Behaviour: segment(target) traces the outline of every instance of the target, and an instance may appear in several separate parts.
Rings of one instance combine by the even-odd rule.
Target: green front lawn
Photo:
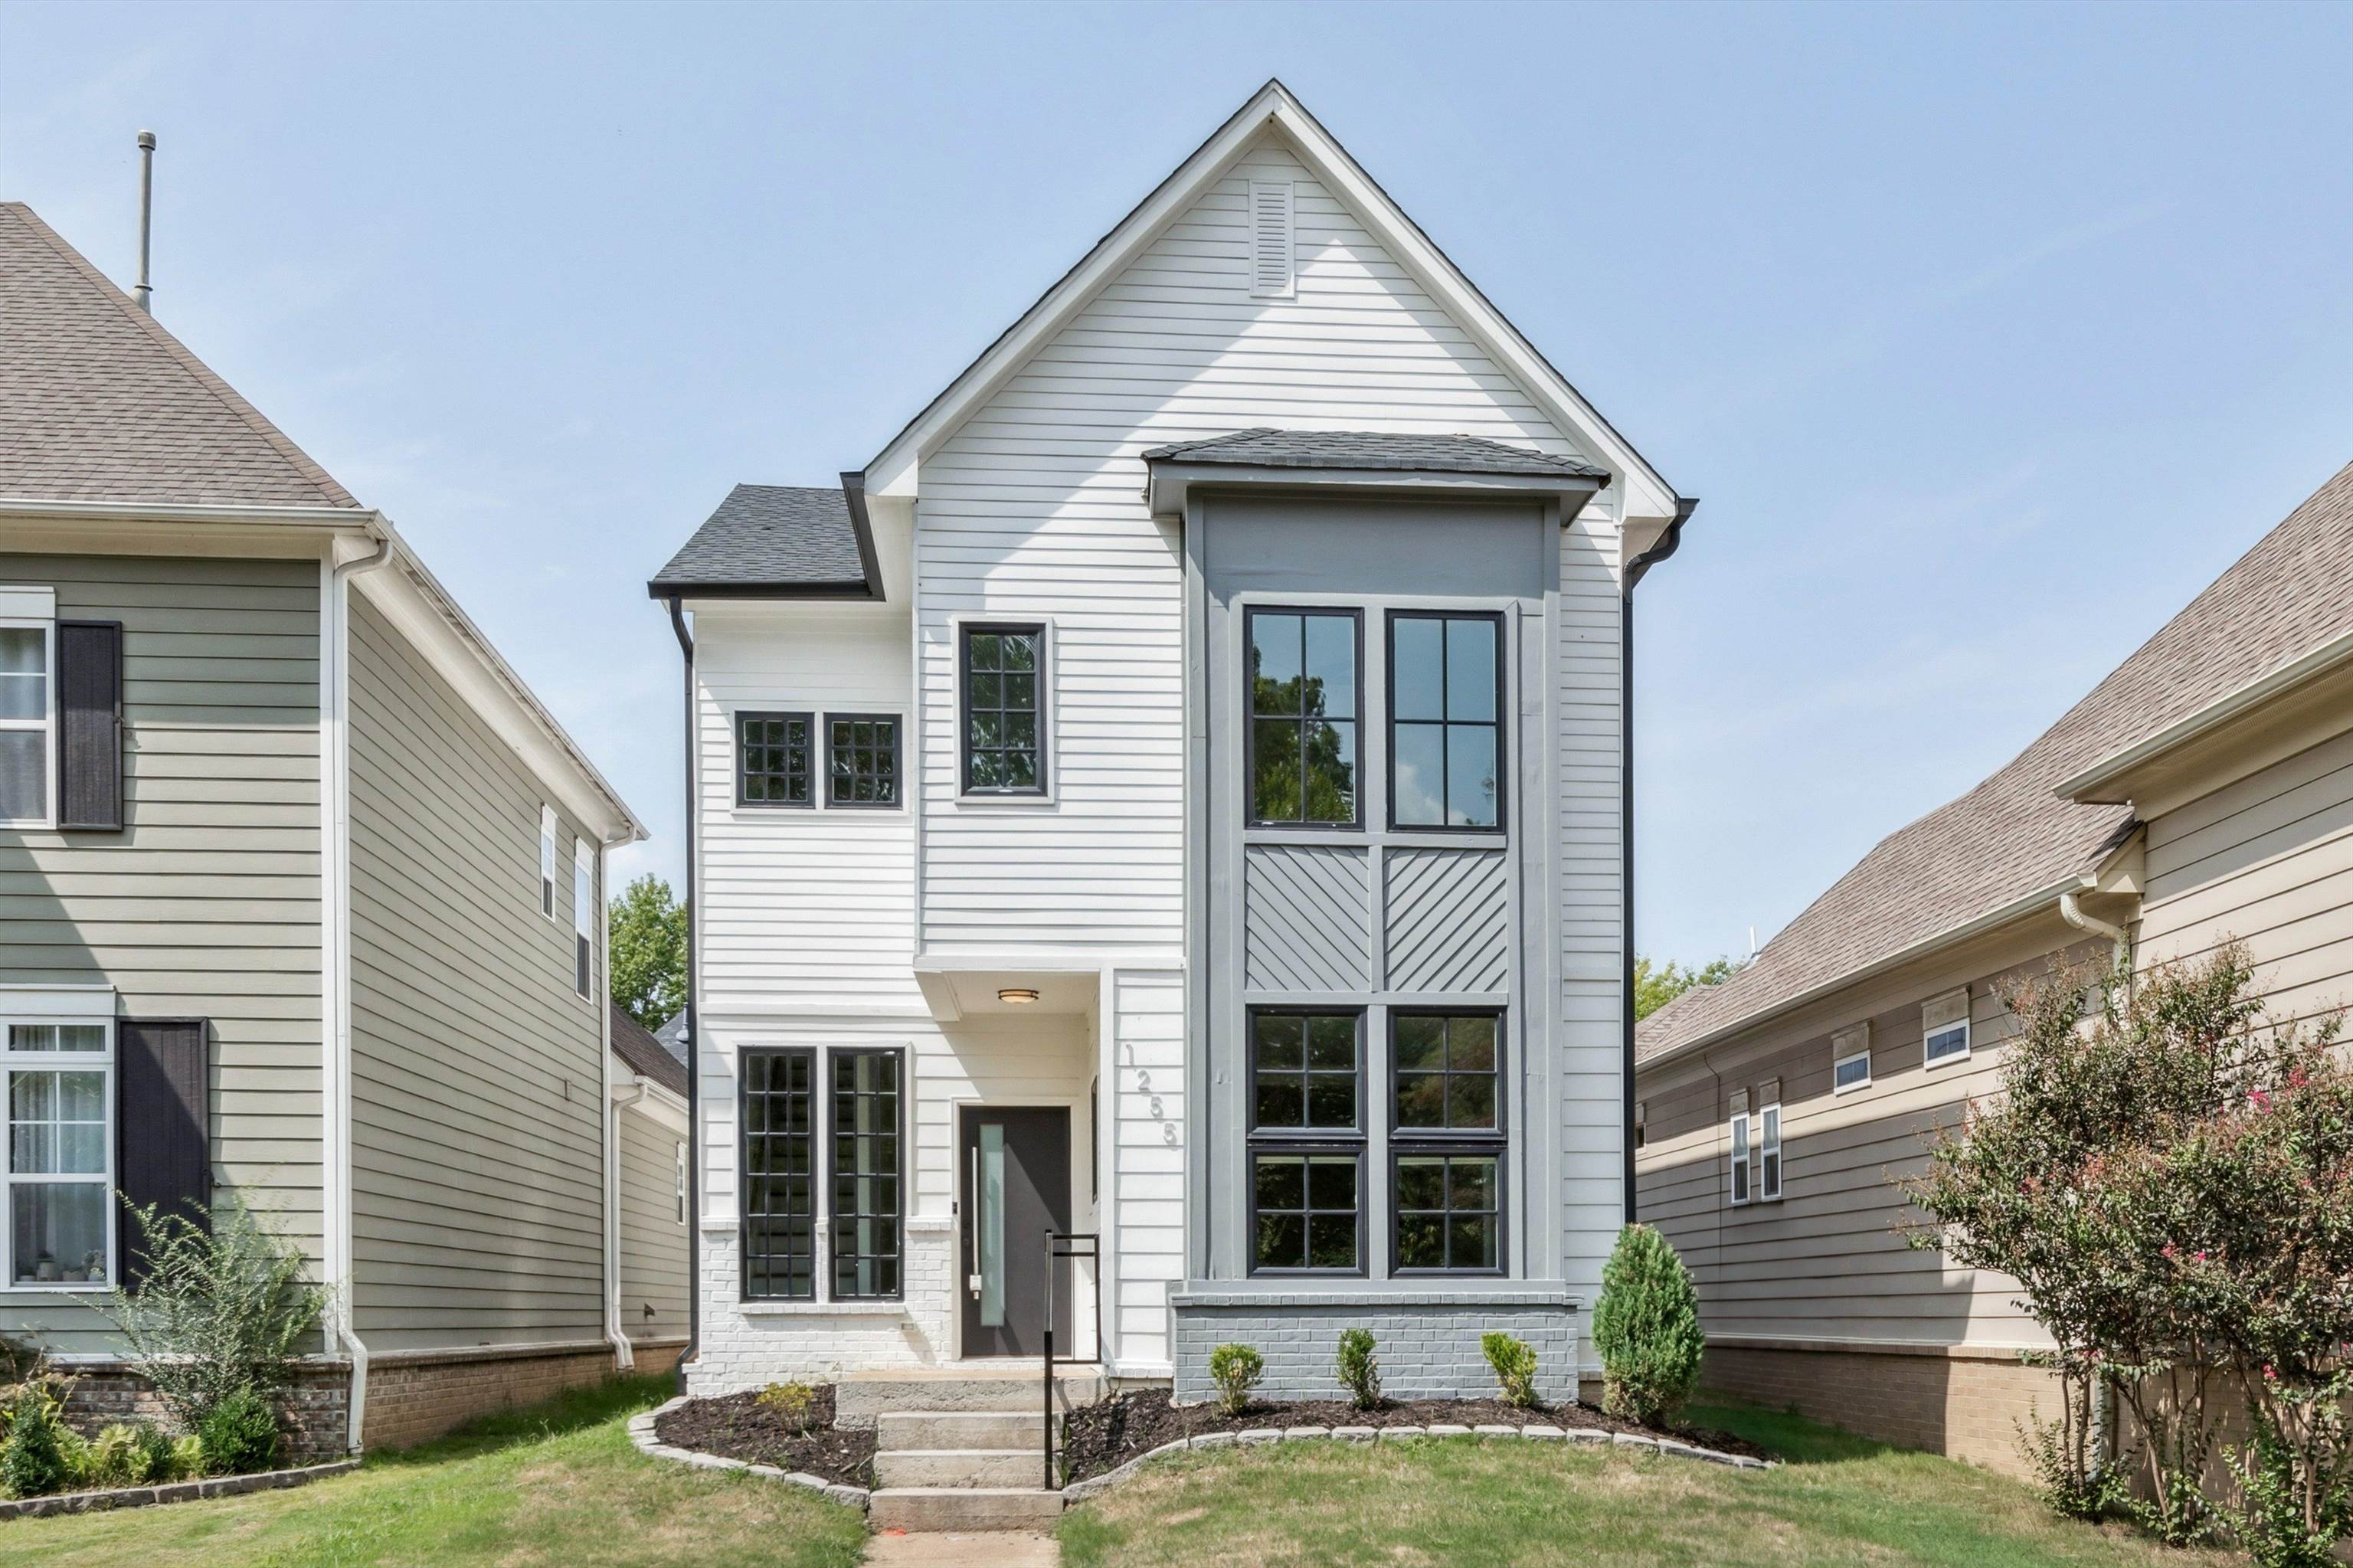
[[[1695,1423],[1743,1434],[1788,1460],[1775,1472],[1737,1471],[1692,1460],[1553,1445],[1444,1438],[1365,1446],[1325,1442],[1217,1452],[1148,1467],[1135,1480],[1066,1515],[1059,1531],[1068,1568],[1263,1564],[1383,1564],[1383,1568],[1650,1564],[1869,1565],[1928,1564],[1969,1568],[2084,1565],[2087,1568],[2209,1568],[2234,1558],[2165,1550],[2119,1527],[2095,1529],[2054,1520],[2021,1486],[1957,1462],[1889,1447],[1767,1411],[1714,1407],[1692,1411]]]
[[[101,1514],[0,1522],[0,1568],[120,1563],[138,1568],[388,1568],[429,1563],[440,1568],[631,1568],[727,1563],[796,1568],[848,1568],[860,1560],[866,1539],[863,1516],[790,1486],[650,1459],[629,1446],[625,1421],[669,1396],[669,1379],[629,1379],[480,1424],[440,1442],[372,1459],[357,1473],[288,1491]]]

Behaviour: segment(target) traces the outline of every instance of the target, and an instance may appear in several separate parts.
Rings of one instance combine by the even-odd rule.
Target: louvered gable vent
[[[1250,293],[1255,297],[1288,298],[1293,294],[1293,188],[1291,182],[1252,182],[1249,185],[1249,210],[1250,224]]]

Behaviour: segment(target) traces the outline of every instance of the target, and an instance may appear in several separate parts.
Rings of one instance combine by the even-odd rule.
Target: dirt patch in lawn
[[[1577,1404],[1524,1409],[1495,1400],[1387,1401],[1369,1412],[1342,1401],[1254,1402],[1239,1416],[1224,1415],[1213,1404],[1176,1405],[1166,1389],[1130,1392],[1070,1413],[1064,1419],[1062,1445],[1069,1480],[1100,1474],[1175,1439],[1196,1435],[1294,1426],[1372,1427],[1503,1425],[1516,1427],[1540,1424],[1668,1438],[1732,1454],[1762,1457],[1765,1452],[1753,1443],[1728,1433],[1699,1428],[1653,1429],[1610,1416],[1597,1409]]]
[[[778,1409],[760,1404],[757,1392],[691,1401],[657,1417],[656,1432],[660,1441],[672,1446],[813,1475],[832,1482],[871,1489],[877,1435],[871,1430],[838,1429],[835,1425],[835,1390],[830,1384],[817,1388],[805,1428],[796,1428]]]

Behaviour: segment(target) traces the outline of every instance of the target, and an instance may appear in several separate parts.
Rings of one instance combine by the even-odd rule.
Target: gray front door
[[[965,1357],[1042,1355],[1048,1275],[1046,1234],[1071,1230],[1070,1114],[1064,1107],[965,1107],[960,1108],[958,1230],[962,1264],[962,1352]],[[1057,1355],[1071,1351],[1071,1269],[1066,1263],[1056,1269],[1053,1311]]]

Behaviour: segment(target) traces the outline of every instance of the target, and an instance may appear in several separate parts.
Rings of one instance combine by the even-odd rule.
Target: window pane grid
[[[744,714],[739,715],[738,804],[804,806],[811,804],[811,716],[805,714]]]
[[[899,800],[900,748],[898,718],[894,715],[828,715],[828,804],[842,806],[894,806]]]
[[[964,789],[975,793],[1043,793],[1045,773],[1040,697],[1042,627],[966,627],[964,632]]]
[[[1360,1268],[1360,1155],[1354,1150],[1306,1151],[1260,1150],[1251,1154],[1253,1270],[1357,1272]]]
[[[1361,1128],[1358,1052],[1361,1015],[1261,1012],[1251,1015],[1252,1127],[1254,1131],[1355,1132]]]
[[[1250,648],[1250,760],[1252,820],[1260,822],[1354,826],[1358,822],[1357,619],[1354,613],[1253,610],[1247,616]]]
[[[1500,1151],[1402,1151],[1396,1158],[1395,1199],[1396,1268],[1407,1272],[1500,1270],[1502,1216]]]
[[[1391,1019],[1395,1126],[1419,1133],[1444,1130],[1492,1132],[1498,1128],[1500,1067],[1497,1014],[1488,1013],[1446,1015],[1398,1012]]]
[[[902,1288],[901,1222],[902,1181],[901,1117],[902,1057],[897,1052],[844,1051],[832,1055],[832,1220],[833,1295],[836,1299],[897,1298]]]
[[[49,733],[51,703],[48,629],[47,625],[0,626],[0,821],[28,823],[46,822],[49,812]]]
[[[1391,616],[1390,690],[1391,814],[1397,825],[1414,827],[1494,828],[1500,824],[1503,766],[1500,717],[1501,620],[1487,613],[1452,615],[1400,612]]]
[[[814,1299],[815,1291],[814,1055],[807,1051],[746,1053],[744,1061],[743,1293],[747,1299]]]
[[[111,1026],[98,1022],[9,1022],[0,1033],[0,1097],[6,1114],[5,1157],[0,1160],[0,1186],[5,1186],[7,1280],[12,1286],[84,1288],[111,1283],[112,1143]]]

